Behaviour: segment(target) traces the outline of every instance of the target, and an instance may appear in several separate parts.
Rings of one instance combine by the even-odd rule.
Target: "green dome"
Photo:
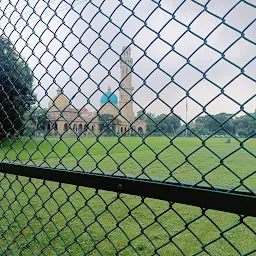
[[[105,93],[101,96],[100,103],[101,105],[105,104],[110,103],[114,105],[117,105],[118,103],[118,99],[116,95],[112,93],[110,87],[109,87],[107,92]]]

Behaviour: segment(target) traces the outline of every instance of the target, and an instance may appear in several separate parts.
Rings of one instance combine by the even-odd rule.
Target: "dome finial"
[[[62,89],[58,88],[57,88],[56,92],[57,90],[57,95],[61,95],[61,90]]]
[[[109,85],[108,90],[108,91],[102,94],[104,95],[101,96],[100,103],[102,105],[110,103],[113,105],[117,105],[118,104],[118,100],[117,96],[113,93],[111,92],[111,88]]]

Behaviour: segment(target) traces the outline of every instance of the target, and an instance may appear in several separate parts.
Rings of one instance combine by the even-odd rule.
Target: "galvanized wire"
[[[147,179],[151,181],[175,181],[180,187],[189,181],[195,187],[202,184],[218,191],[218,186],[224,186],[230,194],[242,189],[255,198],[256,154],[255,146],[256,128],[256,114],[247,109],[248,104],[255,101],[255,90],[251,90],[243,103],[227,92],[239,78],[255,85],[256,79],[250,70],[255,69],[255,36],[250,33],[255,27],[255,18],[246,20],[256,9],[252,1],[238,0],[228,4],[219,5],[218,1],[182,1],[170,3],[166,1],[112,1],[110,5],[105,1],[76,1],[70,2],[53,0],[48,2],[32,1],[26,3],[6,1],[0,5],[0,96],[1,102],[0,133],[1,145],[0,152],[1,162],[86,172],[97,174]],[[148,255],[254,255],[256,251],[256,227],[254,218],[156,200],[38,180],[5,174],[1,174],[0,189],[0,252],[4,255]],[[223,121],[208,108],[221,97],[225,97],[237,107]],[[193,97],[193,92],[202,82],[206,82],[218,91],[206,104]],[[224,28],[237,36],[222,49],[211,42],[211,37]],[[220,84],[209,73],[222,62],[229,66],[222,72],[228,75],[232,66],[237,72]],[[249,119],[251,130],[242,137],[228,128],[231,122],[235,131],[239,115]],[[250,49],[254,49],[247,58],[241,52],[242,64],[228,54],[242,41]],[[179,74],[184,76],[184,68],[190,68],[201,76],[188,87],[178,79]],[[204,114],[217,128],[202,134],[195,127]],[[172,53],[184,63],[171,72],[164,69],[163,63]],[[179,46],[187,35],[200,42],[188,55]],[[204,48],[217,56],[207,67],[200,67],[193,60],[197,57],[207,60],[208,56],[200,53]],[[155,117],[147,111],[156,101],[168,110],[164,116]],[[163,98],[168,89],[174,87],[183,92],[174,103]],[[163,36],[164,31],[176,34],[168,26],[173,24],[180,26],[181,32],[173,42]],[[209,17],[207,34],[195,29],[195,24],[202,21],[203,14]],[[157,72],[168,78],[168,83],[158,77],[161,88],[156,89],[149,80]],[[129,98],[121,107],[109,100],[118,92]],[[154,66],[147,75],[138,67],[143,59]],[[141,113],[131,118],[125,113],[131,102]],[[188,119],[188,101],[201,109],[194,116]],[[147,90],[144,100],[152,93],[155,99],[148,103],[141,102],[139,96],[142,90]],[[157,45],[160,53],[162,43],[166,48],[163,55],[152,56],[149,52]],[[140,80],[133,89],[124,86],[130,76]],[[98,106],[93,100],[100,95],[107,95],[107,102]],[[121,64],[127,72],[120,80],[115,73]],[[108,78],[116,85],[108,95],[105,88]],[[131,62],[126,56],[130,49],[140,52]],[[240,26],[231,20],[232,14],[247,22]],[[190,4],[197,10],[192,19],[187,12]],[[146,35],[143,44],[137,37],[145,32],[152,34],[153,39]],[[107,65],[104,59],[110,51],[115,57]],[[85,100],[78,109],[74,106],[79,95]],[[81,72],[86,76],[78,82],[74,79],[76,72]],[[107,104],[112,106],[111,115],[103,114]],[[172,127],[167,132],[164,125],[172,117]],[[116,42],[123,36],[126,43],[124,48]],[[88,81],[92,85],[88,94],[84,87]],[[108,25],[112,27],[107,40],[105,35]],[[179,113],[181,106],[186,108],[185,116]],[[84,108],[90,108],[92,113],[81,113]],[[175,130],[175,120],[183,125]],[[78,31],[75,26],[80,22],[84,25]],[[60,91],[61,96],[54,95],[52,89]],[[184,9],[189,18],[179,15]],[[65,123],[66,127],[61,130],[57,125]],[[70,97],[71,84],[76,88]],[[59,103],[60,97],[66,102],[63,106]],[[215,11],[216,6],[222,6],[223,10]],[[74,53],[80,46],[84,51]],[[68,47],[68,39],[75,43]],[[141,6],[146,10],[140,15]],[[66,76],[60,83],[59,76]],[[230,147],[224,147],[225,140]],[[46,107],[48,99],[52,103]],[[184,47],[190,46],[188,40]],[[66,54],[66,60],[60,58]]]

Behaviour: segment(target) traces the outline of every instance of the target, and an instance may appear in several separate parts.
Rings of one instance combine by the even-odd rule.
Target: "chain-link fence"
[[[0,2],[0,160],[0,255],[256,255],[256,213],[255,209],[256,173],[256,157],[255,14],[256,10],[254,1],[231,1],[207,0],[195,1],[104,0],[70,1],[57,0],[45,1],[6,1]]]

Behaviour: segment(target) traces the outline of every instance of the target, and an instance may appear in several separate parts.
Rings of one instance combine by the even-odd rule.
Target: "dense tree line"
[[[186,132],[186,127],[184,123],[182,124],[181,120],[178,116],[167,114],[162,114],[155,116],[151,113],[147,113],[144,111],[139,111],[137,115],[137,120],[146,121],[147,123],[147,133],[156,134],[180,134],[181,136],[185,136],[185,133],[189,136],[194,134],[201,135],[229,135],[231,134],[235,136],[246,137],[256,137],[256,112],[239,116],[233,116],[233,114],[224,113],[220,113],[215,115],[206,115],[198,117],[197,119],[188,126],[189,128],[187,134]]]
[[[180,118],[177,116],[170,114],[162,114],[155,116],[154,114],[141,111],[140,110],[137,114],[137,120],[139,121],[143,121],[147,122],[147,133],[151,133],[152,135],[157,134],[161,135],[162,134],[175,134],[178,129],[180,128],[181,124]]]
[[[215,115],[207,115],[196,118],[194,125],[191,126],[192,131],[199,135],[210,135],[214,133],[217,135],[226,135],[231,134],[236,136],[245,137],[256,137],[256,113],[247,114],[237,117],[230,114],[224,113],[220,113]]]
[[[25,113],[23,118],[24,122],[24,124],[21,131],[20,132],[21,135],[26,136],[40,136],[45,133],[47,124],[49,120],[48,121],[47,113],[47,109],[32,107],[30,110]]]
[[[9,39],[8,39],[0,35],[0,103],[0,132],[3,136],[17,134],[23,125],[26,112],[30,110],[31,106],[36,102],[36,98],[33,92],[33,74],[27,63],[16,50],[14,46]]]

